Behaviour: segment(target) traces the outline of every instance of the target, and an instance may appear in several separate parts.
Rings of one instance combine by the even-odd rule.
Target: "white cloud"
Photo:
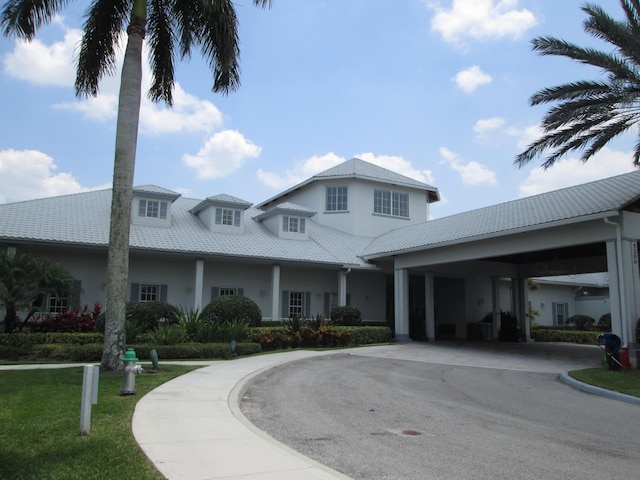
[[[537,20],[531,11],[524,8],[518,10],[519,0],[453,0],[450,8],[442,7],[439,2],[429,1],[424,2],[436,12],[431,23],[432,30],[440,34],[446,42],[459,46],[464,46],[466,39],[483,40],[508,37],[516,39],[522,37],[527,30],[537,24]]]
[[[452,80],[455,82],[458,87],[467,93],[471,93],[476,90],[479,86],[487,84],[492,82],[492,77],[481,70],[479,66],[475,65],[457,73]]]
[[[262,149],[248,140],[239,132],[232,130],[226,130],[217,133],[208,139],[196,155],[185,154],[182,159],[183,163],[192,169],[196,170],[197,178],[202,179],[211,179],[229,176],[240,168],[248,158],[255,158],[259,156]]]
[[[504,118],[498,117],[490,117],[492,118],[482,119],[478,120],[474,125],[472,129],[475,134],[476,140],[480,142],[485,142],[488,138],[489,134],[494,131],[500,129],[504,126],[506,122]]]
[[[560,160],[546,170],[538,167],[531,170],[528,176],[519,188],[519,196],[524,197],[546,192],[626,173],[635,170],[632,164],[633,153],[629,152],[622,152],[605,147],[584,164],[577,158],[571,157]]]
[[[75,57],[76,49],[81,38],[82,32],[76,29],[68,29],[65,34],[63,40],[47,45],[36,39],[29,42],[22,40],[16,40],[14,50],[5,55],[3,60],[4,72],[9,75],[39,85],[48,85],[68,87],[75,84]]]
[[[63,172],[55,173],[57,167],[50,156],[35,150],[19,150],[8,149],[0,152],[0,203],[33,199],[87,191],[93,189],[83,187],[71,174]],[[110,185],[105,185],[95,188],[106,188]]]
[[[370,152],[355,155],[355,157],[387,169],[416,180],[432,185],[434,184],[434,178],[431,170],[426,169],[420,170],[416,168],[407,160],[399,156],[393,156],[381,155],[377,156]]]
[[[300,183],[318,173],[346,161],[344,157],[339,156],[332,152],[320,156],[313,156],[305,160],[294,162],[292,166],[279,173],[266,171],[261,169],[257,170],[257,177],[260,182],[269,187],[276,189],[284,189]]]
[[[439,151],[443,161],[455,171],[460,174],[462,182],[466,185],[476,185],[487,184],[492,185],[497,183],[496,172],[488,168],[487,166],[475,161],[469,161],[465,163],[459,159],[459,155],[445,147],[441,147]]]
[[[140,123],[140,133],[147,135],[159,135],[183,132],[210,132],[221,127],[223,123],[223,116],[219,109],[210,101],[201,99],[184,91],[178,82],[174,85],[173,108],[167,108],[162,104],[155,104],[148,100],[146,93],[151,83],[151,76],[148,64],[148,58],[146,48],[143,60],[143,72]],[[75,59],[82,32],[76,29],[66,29],[64,40],[47,45],[36,39],[30,42],[17,40],[13,51],[7,54],[4,59],[4,71],[11,76],[40,85],[47,85],[73,87],[75,80]],[[93,121],[102,122],[116,119],[120,79],[120,74],[124,52],[119,48],[116,53],[116,63],[113,75],[107,75],[100,81],[98,96],[74,101],[54,104],[54,108],[80,113],[85,118]],[[63,19],[58,19],[58,24],[63,26]],[[119,44],[124,45],[125,40],[123,36]]]

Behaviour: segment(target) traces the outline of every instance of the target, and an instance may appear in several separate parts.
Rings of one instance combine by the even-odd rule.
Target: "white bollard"
[[[99,376],[100,365],[85,365],[83,368],[83,379],[81,399],[80,426],[80,435],[84,436],[89,435],[91,419],[91,404],[97,404]]]

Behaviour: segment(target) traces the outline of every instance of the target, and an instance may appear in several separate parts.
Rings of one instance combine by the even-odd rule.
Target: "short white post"
[[[84,436],[89,435],[91,419],[91,405],[97,403],[99,376],[99,365],[85,365],[83,368],[83,379],[81,399],[80,426],[80,435]]]

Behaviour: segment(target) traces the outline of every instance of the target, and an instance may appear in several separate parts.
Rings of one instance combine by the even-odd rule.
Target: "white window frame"
[[[325,210],[331,212],[341,212],[348,211],[349,194],[348,190],[348,186],[344,185],[326,186],[326,197]]]
[[[401,218],[409,218],[409,194],[405,192],[395,191],[387,189],[374,189],[374,205],[373,210],[374,214],[391,216]]]
[[[217,207],[215,214],[215,224],[220,225],[227,226],[240,227],[241,212],[240,210],[222,207]]]
[[[238,288],[230,287],[219,287],[219,296],[238,296]]]
[[[283,232],[296,233],[305,234],[306,224],[305,218],[298,217],[294,216],[283,216],[283,225],[282,223]]]
[[[167,219],[168,204],[165,201],[153,200],[139,199],[138,217]]]
[[[47,300],[47,313],[55,315],[65,312],[71,308],[71,296],[69,292],[58,296],[52,295],[48,295]]]
[[[141,303],[160,300],[161,296],[161,284],[147,284],[139,283],[139,302]]]
[[[289,291],[289,305],[288,310],[289,314],[289,318],[293,318],[297,316],[299,318],[304,318],[305,311],[305,299],[306,293],[303,291]]]

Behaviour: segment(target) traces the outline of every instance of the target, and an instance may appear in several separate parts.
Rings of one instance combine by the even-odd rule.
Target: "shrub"
[[[175,307],[166,302],[160,301],[152,301],[148,302],[128,302],[126,308],[126,320],[134,320],[143,326],[143,332],[154,330],[159,324],[170,323],[178,323],[178,312]]]
[[[338,306],[340,307],[335,307],[331,310],[331,314],[330,316],[332,325],[347,326],[357,326],[361,324],[362,320],[361,313],[359,309],[355,307],[351,306]]]
[[[30,325],[31,332],[78,332],[83,333],[96,331],[96,321],[101,314],[102,308],[100,304],[96,303],[91,311],[86,304],[82,310],[75,309],[66,311],[56,314],[35,315],[34,320]]]
[[[568,318],[566,322],[567,324],[574,325],[577,330],[586,330],[592,327],[595,323],[595,319],[589,316],[585,315],[575,315]]]
[[[227,321],[229,322],[218,323],[218,333],[222,342],[228,342],[235,341],[238,343],[244,341],[249,338],[249,322],[240,320]]]
[[[582,344],[592,344],[596,343],[596,339],[599,334],[597,331],[580,331],[564,329],[537,328],[531,330],[531,337],[533,341],[540,342],[564,342]]]
[[[156,345],[175,345],[182,342],[185,338],[183,329],[179,325],[173,324],[160,324],[148,334],[150,342]]]
[[[612,314],[608,313],[603,315],[599,318],[597,325],[600,331],[610,331],[611,329],[611,315]]]
[[[222,322],[241,321],[247,321],[251,327],[261,326],[262,314],[260,309],[254,301],[247,297],[235,295],[224,295],[217,298],[204,307],[201,313],[201,317],[214,323]]]

